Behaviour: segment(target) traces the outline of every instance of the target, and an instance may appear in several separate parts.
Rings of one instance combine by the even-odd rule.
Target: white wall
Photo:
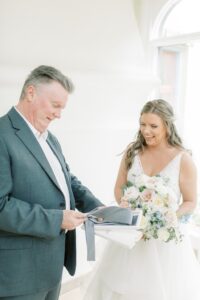
[[[138,116],[142,101],[147,97],[148,91],[151,87],[152,82],[119,78],[109,78],[106,74],[100,75],[95,73],[88,76],[83,76],[79,78],[73,77],[76,83],[77,88],[69,103],[61,121],[54,125],[53,129],[62,142],[64,150],[68,158],[71,163],[72,171],[76,174],[102,199],[108,202],[113,200],[113,188],[121,158],[118,154],[122,152],[126,146],[134,137],[138,121]],[[63,140],[62,136],[65,136],[65,140]]]
[[[154,6],[147,3],[155,4],[155,0],[149,0],[140,2],[131,0],[58,0],[0,0],[0,36],[1,40],[0,55],[0,115],[6,113],[9,108],[17,103],[23,82],[30,70],[41,64],[49,64],[58,68],[71,77],[76,87],[75,91],[72,95],[61,119],[52,124],[51,129],[57,136],[62,145],[64,153],[73,173],[77,175],[97,196],[107,203],[113,200],[113,188],[121,158],[118,154],[122,152],[126,146],[133,138],[137,130],[139,111],[148,98],[151,91],[158,83],[157,79],[152,75],[148,61],[148,26],[152,22],[150,10],[154,10]],[[78,260],[85,261],[85,244],[83,232],[79,230]],[[79,263],[79,268],[87,268],[85,262]],[[134,10],[136,6],[137,20]]]
[[[20,0],[16,1],[8,0],[0,0],[0,35],[1,39],[0,58],[0,114],[4,113],[17,102],[24,79],[31,69],[41,64],[49,64],[57,67],[70,76],[75,84],[76,89],[70,100],[62,119],[51,126],[52,130],[58,136],[72,171],[104,201],[108,202],[113,200],[113,187],[121,156],[117,156],[134,137],[138,121],[138,115],[142,105],[147,99],[149,93],[156,82],[145,65],[145,55],[134,14],[134,7],[132,1],[128,0],[72,0],[50,0],[36,0],[32,1]]]
[[[149,37],[150,37],[152,33],[152,29],[154,26],[156,19],[163,8],[164,6],[170,4],[168,3],[177,2],[174,0],[133,0],[136,16],[139,30],[143,43],[144,46],[147,47],[149,46]]]

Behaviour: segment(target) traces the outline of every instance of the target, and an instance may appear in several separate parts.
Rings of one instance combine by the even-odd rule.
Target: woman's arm
[[[126,153],[125,153],[121,161],[117,177],[115,185],[114,192],[115,198],[118,204],[120,204],[120,201],[123,194],[122,193],[122,186],[126,184],[127,182],[127,169],[125,163],[125,161]]]
[[[183,216],[184,215],[192,213],[195,208],[197,200],[197,172],[196,167],[191,157],[188,153],[184,153],[182,157],[181,163],[180,176],[180,189],[182,196],[183,201],[178,210],[177,211],[177,215],[179,218]]]

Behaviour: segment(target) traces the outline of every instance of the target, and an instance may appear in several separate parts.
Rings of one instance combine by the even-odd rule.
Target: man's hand
[[[86,215],[83,213],[77,211],[71,210],[64,210],[63,213],[63,220],[61,226],[62,229],[72,230],[76,228],[78,226],[82,224],[86,219]]]

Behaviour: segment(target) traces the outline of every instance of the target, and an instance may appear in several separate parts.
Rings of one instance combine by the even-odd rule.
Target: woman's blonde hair
[[[167,131],[167,140],[169,144],[170,145],[181,149],[185,149],[182,143],[182,141],[180,137],[177,132],[177,130],[174,123],[174,114],[172,106],[166,101],[161,99],[156,100],[148,101],[141,110],[140,117],[145,113],[152,113],[157,115],[162,119]],[[126,150],[125,162],[127,169],[131,168],[134,157],[138,152],[143,151],[146,145],[145,139],[144,138],[141,133],[140,128],[138,132],[136,135],[136,140],[131,143],[128,147],[127,152]]]

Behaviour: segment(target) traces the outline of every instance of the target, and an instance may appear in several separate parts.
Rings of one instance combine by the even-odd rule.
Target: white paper
[[[135,226],[119,226],[121,225],[108,226],[104,225],[104,226],[99,225],[95,225],[95,235],[99,236],[106,239],[116,243],[121,244],[120,245],[130,249],[134,247],[137,241],[138,242],[142,237],[142,232],[138,230],[137,230]]]

